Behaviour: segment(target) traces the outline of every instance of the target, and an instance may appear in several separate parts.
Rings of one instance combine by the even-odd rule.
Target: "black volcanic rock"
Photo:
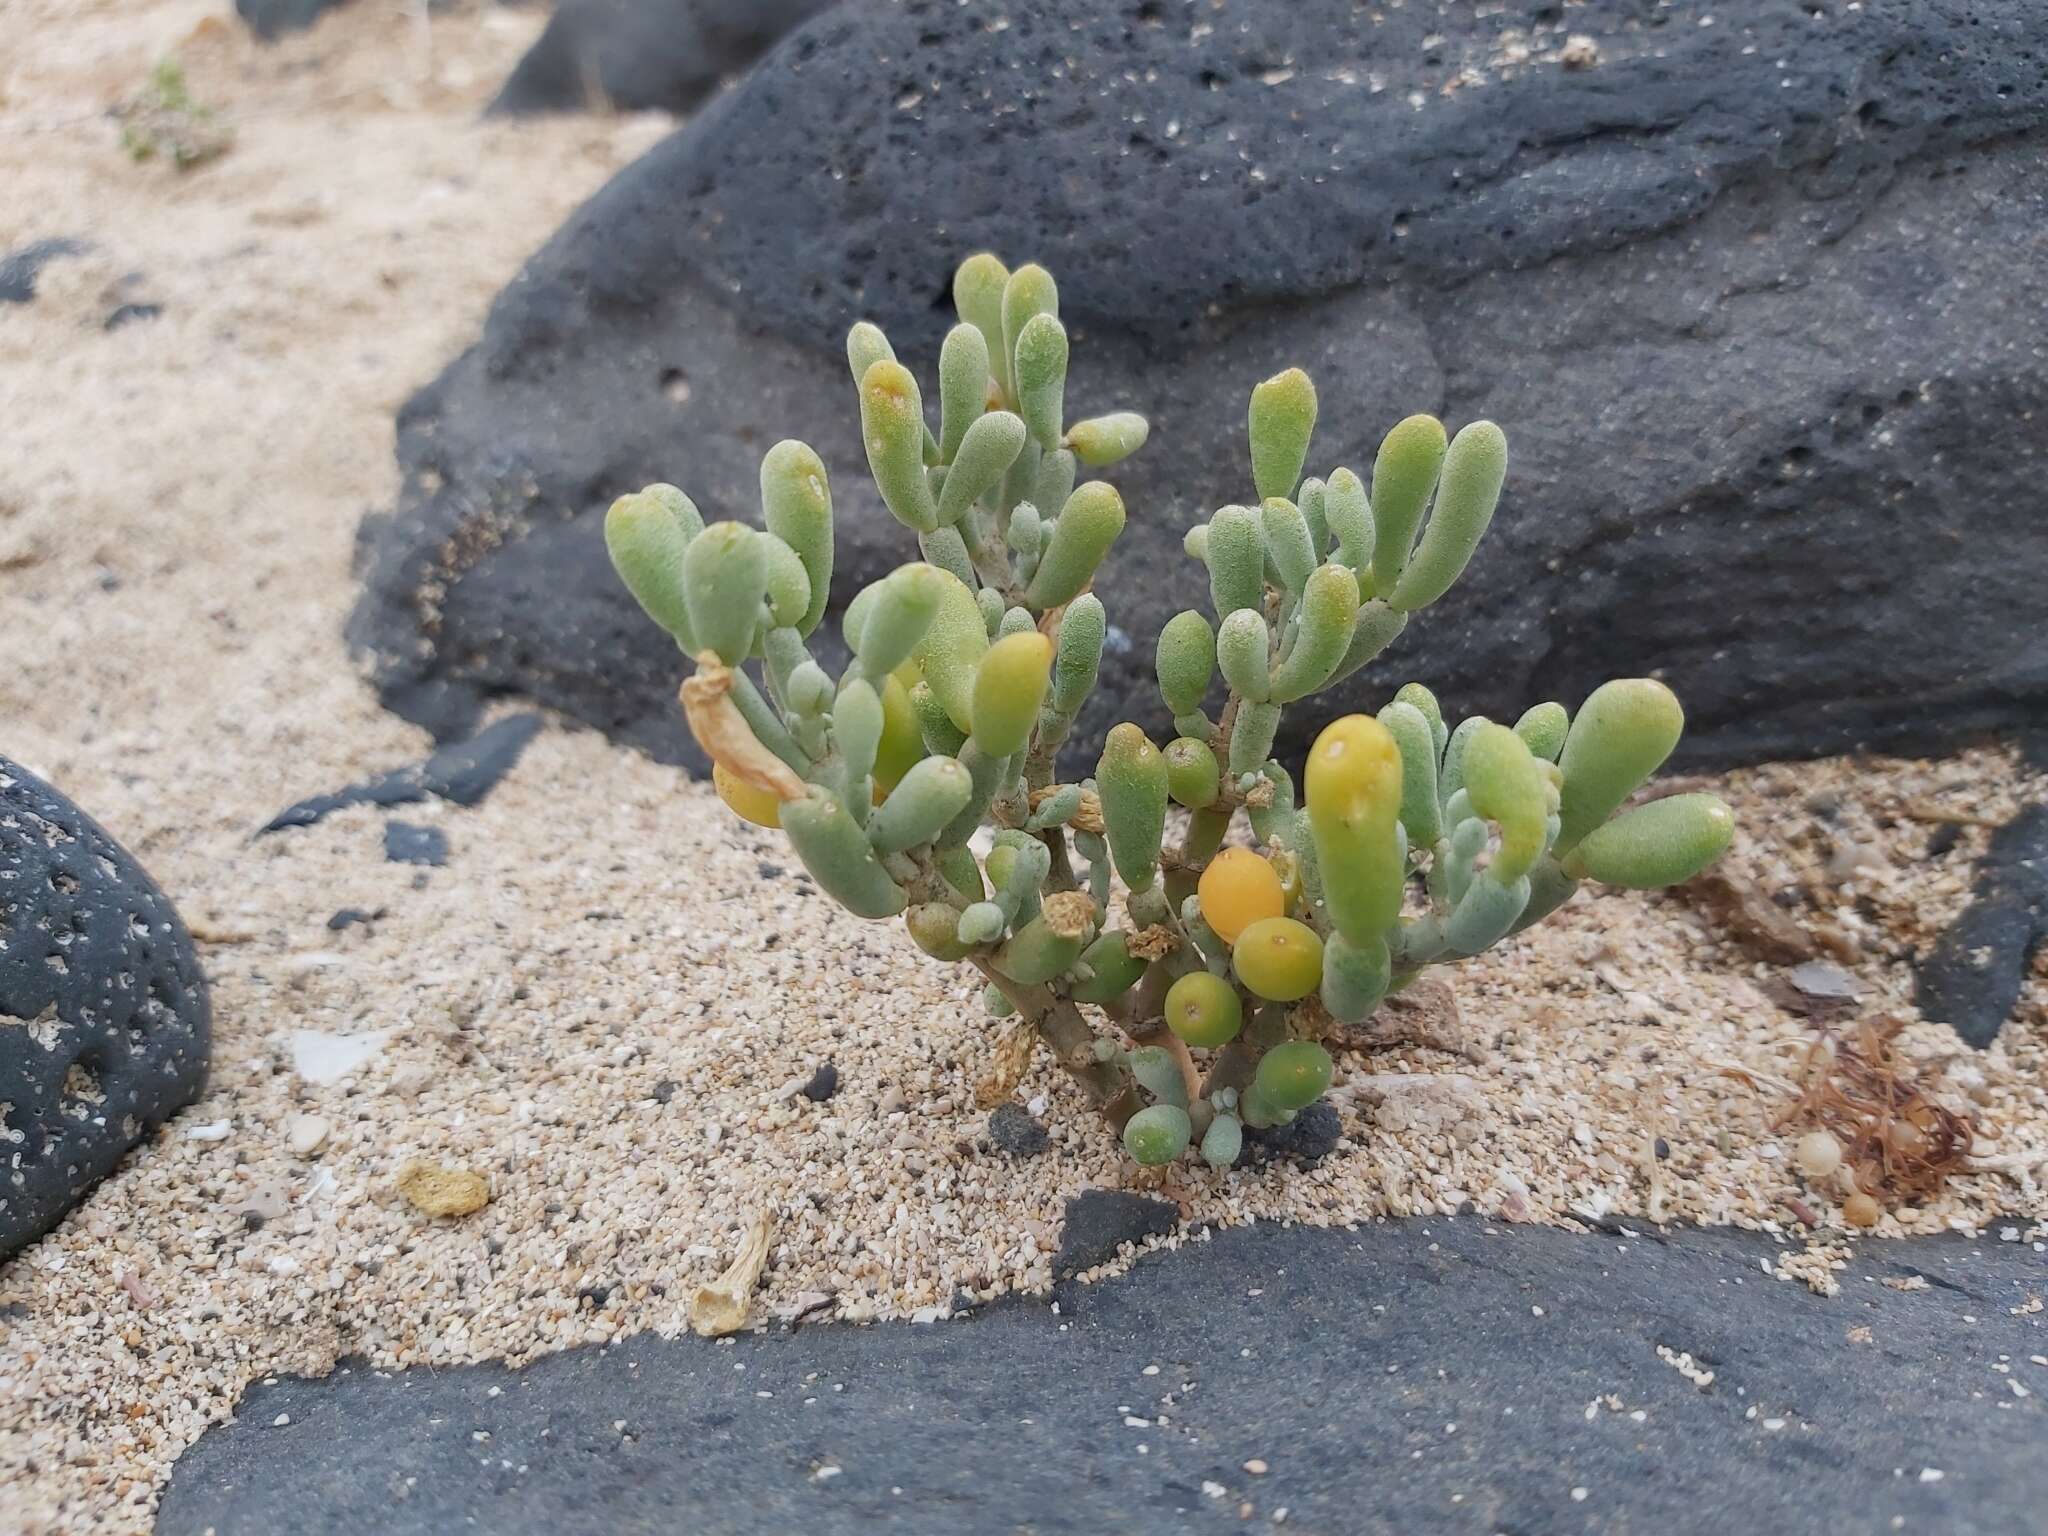
[[[726,79],[741,72],[784,35],[828,7],[833,0],[560,0],[545,30],[515,67],[490,109],[494,113],[560,112],[604,108],[690,112]]]
[[[1917,966],[1915,1004],[1929,1020],[1951,1024],[1971,1046],[1988,1047],[2017,1006],[2034,953],[2048,935],[2048,805],[2030,807],[1997,830],[1977,870],[1971,903],[1937,939],[1931,951]]]
[[[0,1054],[0,1103],[10,1146],[0,1173],[0,1259],[52,1228],[134,1146],[203,1090],[210,1050],[210,1004],[193,941],[166,897],[130,855],[72,801],[5,757],[0,757]]]
[[[327,11],[341,4],[345,0],[235,0],[236,10],[244,22],[261,41],[270,42],[289,32],[309,28]]]
[[[1350,0],[1266,0],[1229,9],[1126,0],[1081,9],[1023,0],[991,13],[945,0],[851,0],[815,20],[581,209],[498,298],[482,337],[400,416],[401,503],[364,527],[366,592],[350,626],[392,707],[446,735],[469,730],[481,699],[517,690],[669,759],[696,761],[675,705],[678,659],[608,570],[599,524],[610,499],[655,478],[682,482],[711,516],[755,516],[758,456],[781,435],[802,435],[824,454],[842,513],[837,604],[911,550],[868,483],[841,343],[852,319],[879,320],[931,387],[952,265],[980,247],[1051,266],[1076,340],[1071,418],[1126,404],[1153,418],[1152,443],[1112,474],[1133,516],[1099,583],[1114,625],[1099,690],[1074,739],[1078,763],[1118,717],[1166,726],[1149,671],[1156,626],[1206,591],[1179,544],[1193,517],[1249,490],[1242,425],[1249,386],[1291,362],[1315,374],[1324,408],[1309,467],[1367,466],[1384,429],[1411,410],[1502,421],[1513,445],[1508,498],[1467,578],[1377,665],[1290,723],[1296,750],[1318,719],[1424,677],[1456,712],[1512,715],[1540,697],[1576,702],[1608,675],[1658,672],[1686,699],[1693,764],[1874,747],[1930,750],[2036,718],[2048,701],[2048,628],[2024,623],[2047,576],[2048,265],[2035,257],[2048,206],[2048,14],[2027,0],[1731,0],[1358,9]],[[1586,68],[1563,62],[1567,31],[1595,40]]]

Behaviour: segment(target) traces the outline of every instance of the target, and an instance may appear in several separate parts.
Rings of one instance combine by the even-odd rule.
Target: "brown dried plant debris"
[[[1905,1026],[1904,1019],[1886,1016],[1863,1019],[1839,1032],[1820,1032],[1809,1046],[1802,1066],[1800,1094],[1778,1123],[1782,1129],[1826,1130],[1841,1144],[1842,1161],[1857,1189],[1887,1204],[1923,1202],[1938,1193],[1948,1178],[1965,1167],[1975,1135],[1973,1120],[1932,1099],[1916,1067],[1896,1048],[1895,1039]]]

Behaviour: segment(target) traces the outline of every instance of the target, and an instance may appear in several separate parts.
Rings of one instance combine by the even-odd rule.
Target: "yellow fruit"
[[[1233,943],[1248,926],[1261,920],[1281,916],[1285,910],[1285,894],[1280,877],[1268,860],[1249,848],[1224,849],[1202,872],[1197,887],[1203,919],[1227,943]]]
[[[1313,930],[1295,919],[1275,916],[1262,919],[1245,928],[1232,946],[1233,967],[1240,981],[1256,995],[1272,1001],[1291,1002],[1308,996],[1321,984],[1323,943]]]
[[[1188,1044],[1205,1048],[1225,1045],[1239,1033],[1242,1021],[1242,1004],[1234,988],[1222,978],[1207,972],[1195,972],[1178,978],[1168,990],[1164,1004],[1165,1019],[1172,1032]]]
[[[722,765],[713,764],[714,785],[720,798],[741,818],[757,826],[780,829],[780,801],[774,794],[756,787],[728,772]]]

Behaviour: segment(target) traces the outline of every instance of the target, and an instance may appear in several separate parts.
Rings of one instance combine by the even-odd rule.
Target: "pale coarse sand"
[[[779,837],[735,824],[703,789],[586,731],[549,730],[484,806],[405,808],[449,836],[449,867],[425,872],[383,859],[380,813],[353,809],[303,831],[251,836],[282,805],[421,756],[428,743],[377,708],[340,640],[357,519],[394,499],[393,411],[476,333],[490,296],[574,206],[669,126],[640,118],[481,124],[476,112],[541,20],[497,7],[436,14],[428,35],[395,0],[358,0],[307,35],[263,51],[222,20],[227,1],[15,0],[0,94],[0,249],[60,234],[92,241],[91,255],[50,265],[34,305],[0,307],[0,748],[56,782],[127,842],[201,934],[216,1007],[213,1087],[56,1231],[0,1272],[0,1531],[142,1531],[173,1458],[255,1378],[362,1355],[382,1367],[511,1357],[685,1324],[688,1293],[720,1272],[758,1216],[773,1226],[754,1317],[933,1315],[954,1295],[1046,1286],[1064,1200],[1087,1187],[1145,1184],[1043,1062],[1018,1091],[1051,1128],[1051,1150],[1023,1163],[990,1148],[974,1095],[994,1040],[966,977],[920,957],[895,927],[856,923],[792,880]],[[1789,1276],[1824,1277],[1833,1248],[1806,1253],[1795,1201],[1839,1243],[1838,1191],[1805,1189],[1771,1126],[1811,1028],[1760,989],[1773,976],[1672,898],[1583,897],[1541,931],[1456,974],[1464,1055],[1414,1045],[1341,1063],[1346,1147],[1312,1171],[1177,1172],[1165,1185],[1194,1232],[1254,1216],[1332,1224],[1473,1205],[1509,1220],[1662,1219],[1785,1228]],[[1907,1006],[1906,956],[1960,908],[1983,826],[1932,861],[1926,815],[1946,809],[1995,820],[2045,785],[1989,749],[1947,762],[1801,765],[1737,775],[1728,787],[1744,829],[1730,867],[1824,930],[1877,1010]],[[1985,1168],[1954,1181],[1938,1204],[1888,1214],[1885,1233],[2048,1216],[2042,985],[1994,1049],[1969,1053],[1945,1027],[1915,1025],[1905,1045],[1980,1122]],[[105,113],[169,50],[236,133],[227,155],[189,174],[129,162]],[[483,1175],[491,1202],[476,1214],[429,1220],[398,1193],[400,1170],[423,1158]],[[300,1074],[333,1035],[376,1048],[332,1082]],[[103,332],[118,301],[161,303],[161,318]],[[841,1087],[822,1104],[795,1091],[828,1059]],[[327,919],[348,906],[382,917],[335,932]]]

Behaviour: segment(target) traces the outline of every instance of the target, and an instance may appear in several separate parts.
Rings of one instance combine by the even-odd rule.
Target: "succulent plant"
[[[959,318],[939,354],[936,432],[915,378],[876,325],[856,324],[846,342],[870,472],[889,511],[915,535],[920,556],[858,592],[839,620],[851,661],[835,679],[806,643],[825,617],[833,563],[833,507],[826,467],[804,443],[778,442],[761,461],[761,524],[706,521],[686,494],[663,484],[618,499],[605,520],[610,554],[630,591],[694,662],[681,702],[725,803],[753,824],[781,827],[820,888],[861,918],[901,919],[920,950],[979,971],[989,1013],[1047,1048],[1141,1163],[1235,1160],[1245,1131],[1284,1125],[1330,1086],[1332,1025],[1363,1020],[1428,966],[1476,955],[1559,908],[1585,879],[1641,889],[1683,881],[1716,859],[1733,834],[1729,809],[1709,794],[1676,795],[1624,808],[1678,742],[1683,712],[1669,688],[1649,678],[1605,683],[1571,715],[1560,702],[1539,703],[1511,726],[1476,717],[1449,728],[1430,690],[1410,682],[1376,711],[1333,720],[1313,742],[1300,785],[1272,754],[1283,710],[1353,675],[1457,581],[1495,515],[1508,462],[1501,428],[1412,416],[1387,432],[1367,480],[1346,467],[1304,480],[1318,404],[1312,381],[1294,368],[1254,388],[1248,416],[1252,495],[1217,510],[1185,537],[1212,610],[1179,612],[1157,637],[1157,683],[1177,736],[1162,746],[1130,722],[1111,729],[1091,777],[1062,778],[1059,753],[1096,681],[1107,617],[1091,587],[1127,516],[1121,496],[1093,473],[1142,448],[1147,423],[1129,411],[1066,423],[1068,341],[1052,276],[980,254],[961,264],[952,289]],[[1242,810],[1252,842],[1226,848]]]

